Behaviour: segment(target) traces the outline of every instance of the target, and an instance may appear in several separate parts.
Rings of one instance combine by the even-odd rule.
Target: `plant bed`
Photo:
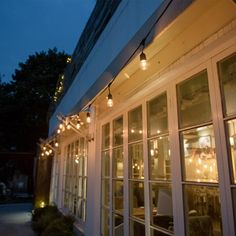
[[[61,214],[55,206],[47,206],[43,208],[37,208],[33,211],[32,218],[32,227],[33,229],[38,235],[43,236],[73,236],[73,228],[74,218],[70,216],[65,216]]]

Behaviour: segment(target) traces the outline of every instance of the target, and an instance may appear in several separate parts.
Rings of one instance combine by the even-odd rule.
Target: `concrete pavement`
[[[31,218],[32,204],[30,203],[21,203],[19,204],[4,204],[0,205],[0,236],[35,236],[36,234],[32,231],[31,226]]]

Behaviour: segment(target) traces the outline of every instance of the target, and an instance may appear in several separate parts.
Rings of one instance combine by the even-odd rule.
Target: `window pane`
[[[236,183],[236,119],[235,119],[227,122],[228,129],[229,141],[228,139],[229,143],[230,150],[229,152],[231,155],[231,162],[233,173],[233,182]]]
[[[166,93],[165,93],[153,99],[147,103],[148,115],[148,135],[149,137],[155,135],[164,133],[168,132],[168,128],[167,111],[167,98]]]
[[[132,220],[130,220],[130,234],[128,235],[133,236],[144,236],[145,234],[145,225],[136,221]]]
[[[109,210],[108,210],[104,208],[102,210],[102,222],[101,226],[102,224],[102,228],[101,230],[102,236],[109,236]]]
[[[115,146],[122,145],[123,143],[123,117],[121,117],[113,121],[113,146]]]
[[[109,199],[110,201],[109,196],[110,191],[109,184],[109,179],[103,179],[102,182],[102,204],[106,206],[109,206],[109,201],[110,203]]]
[[[130,215],[136,217],[143,219],[145,218],[144,199],[144,184],[143,182],[131,181],[130,182]]]
[[[185,198],[185,215],[186,219],[187,235],[211,235],[215,236],[222,235],[221,224],[222,226],[221,220],[220,203],[219,196],[219,192],[218,188],[214,187],[196,186],[185,186],[184,190]]]
[[[109,151],[104,151],[106,152],[102,152],[102,177],[109,177],[110,175],[110,158]]]
[[[134,141],[142,139],[142,131],[143,133],[142,126],[142,106],[140,106],[136,108],[128,113],[128,136],[129,142],[132,141]]]
[[[113,177],[118,178],[123,178],[123,148],[115,148],[117,149],[113,149]]]
[[[114,231],[113,235],[116,236],[123,236],[124,234],[124,228],[123,230],[124,225],[124,223],[123,225],[124,220],[122,215],[114,214],[113,217],[113,224],[114,226],[113,233]]]
[[[218,63],[218,69],[221,86],[223,96],[224,106],[224,111],[226,115],[228,115],[236,113],[236,102],[235,104],[236,98],[236,54],[235,54],[229,58],[225,59],[222,61]]]
[[[109,148],[110,144],[110,124],[108,123],[102,126],[102,149],[106,149]]]
[[[173,231],[173,215],[172,202],[172,198],[171,185],[167,184],[151,183],[150,186],[150,197],[151,201],[150,203],[151,209],[151,213],[150,217],[152,225],[160,227],[170,231]]]
[[[142,143],[134,143],[136,144],[129,145],[129,164],[130,172],[129,170],[130,178],[143,179],[144,179],[144,170],[143,153],[143,147]]]
[[[211,120],[211,110],[209,92],[208,85],[207,70],[200,73],[187,80],[182,82],[177,86],[178,98],[179,119],[180,127],[185,127],[189,126],[203,123]]]
[[[233,188],[232,191],[233,206],[234,210],[234,220],[236,226],[236,188]]]
[[[150,231],[151,234],[149,235],[154,236],[166,236],[171,234],[167,234],[159,231],[151,228]]]
[[[114,180],[113,181],[113,209],[116,210],[120,211],[122,214],[123,210],[123,181],[119,180],[120,181]]]
[[[216,156],[215,149],[215,141],[214,134],[212,126],[206,126],[193,129],[189,130],[181,133],[182,149],[182,155],[184,158],[184,163],[185,167],[184,176],[185,180],[189,181],[206,182],[218,182],[218,176]]]
[[[148,145],[149,160],[150,172],[150,179],[153,180],[170,180],[171,178],[170,155],[169,142],[168,137],[160,137],[155,139],[149,140]]]

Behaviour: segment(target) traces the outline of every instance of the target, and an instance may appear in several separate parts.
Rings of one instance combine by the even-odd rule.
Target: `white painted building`
[[[75,214],[76,218],[75,228],[78,235],[96,236],[101,235],[131,235],[135,236],[148,235],[172,235],[231,236],[236,235],[236,59],[236,3],[232,0],[147,0],[110,1],[117,6],[107,19],[99,18],[99,14],[104,10],[102,5],[93,12],[91,18],[99,23],[91,20],[89,26],[95,32],[102,23],[103,27],[85,59],[79,66],[74,68],[67,89],[51,117],[50,124],[49,137],[57,138],[59,145],[54,157],[51,185],[50,201],[56,204],[62,212]],[[142,51],[146,54],[148,64],[146,70],[141,70],[139,56]],[[72,58],[71,68],[79,63],[78,56],[82,47],[77,47]],[[113,98],[113,107],[108,107],[106,98],[109,88]],[[87,111],[91,116],[91,124],[86,123]],[[59,134],[57,132],[60,123],[63,124]]]

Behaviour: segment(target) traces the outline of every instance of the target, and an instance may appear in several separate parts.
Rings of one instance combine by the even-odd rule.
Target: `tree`
[[[0,149],[5,150],[27,151],[34,152],[36,149],[36,144],[40,136],[43,138],[47,137],[48,125],[48,110],[54,94],[56,85],[59,75],[63,73],[65,68],[68,55],[63,52],[57,52],[56,48],[50,49],[46,52],[43,51],[29,56],[25,63],[19,63],[19,69],[16,69],[14,75],[12,76],[13,80],[9,83],[0,83],[0,121],[3,125],[0,129],[0,142],[2,145]]]

